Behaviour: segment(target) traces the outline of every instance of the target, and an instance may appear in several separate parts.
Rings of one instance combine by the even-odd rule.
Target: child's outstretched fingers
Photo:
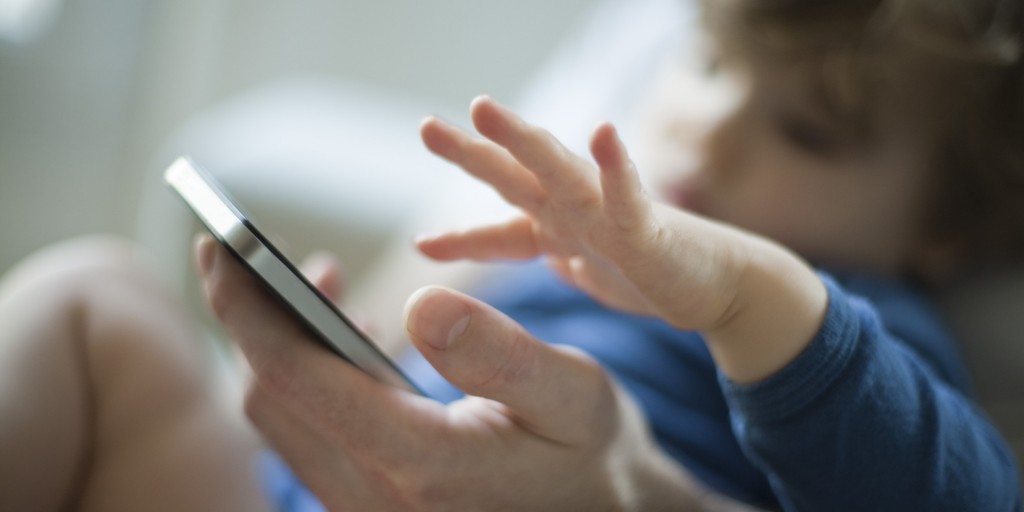
[[[534,210],[543,202],[544,192],[531,172],[526,169],[505,150],[493,142],[479,139],[464,131],[446,122],[434,117],[428,117],[422,123],[420,129],[422,139],[429,150],[448,161],[460,167],[471,175],[493,187],[509,203],[527,210]]]
[[[609,123],[602,123],[595,131],[591,140],[591,152],[600,170],[600,178],[604,209],[620,230],[634,233],[639,227],[643,227],[651,217],[651,209],[650,202],[644,192],[636,169],[614,127]]]
[[[474,100],[471,107],[471,115],[476,129],[484,136],[505,149],[526,169],[534,175],[545,192],[550,203],[575,212],[593,207],[600,204],[597,176],[592,164],[563,146],[555,137],[545,130],[527,123],[510,110],[500,105],[490,97],[482,96]]]
[[[441,261],[450,261],[464,259],[479,261],[490,261],[501,259],[526,260],[540,256],[541,252],[532,220],[527,217],[519,217],[508,222],[484,226],[461,232],[450,232],[439,235],[426,236],[417,238],[416,243],[418,249],[430,258]]]
[[[620,260],[636,262],[636,240],[653,240],[641,226],[656,226],[651,206],[644,195],[634,168],[611,125],[599,127],[591,148],[601,168],[601,173],[591,160],[575,154],[564,146],[550,133],[525,121],[490,98],[481,95],[472,102],[471,115],[475,127],[486,141],[435,118],[427,118],[421,126],[421,137],[432,152],[458,165],[470,174],[489,184],[526,215],[509,222],[417,239],[418,250],[435,260],[448,261],[462,259],[485,261],[500,259],[529,259],[544,255],[560,275],[607,305],[639,314],[650,314],[653,310],[635,285],[626,278],[618,264]]]

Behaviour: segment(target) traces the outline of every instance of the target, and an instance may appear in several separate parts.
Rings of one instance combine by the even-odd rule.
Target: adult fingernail
[[[318,280],[330,272],[335,269],[335,262],[332,256],[327,251],[316,251],[307,256],[300,267],[307,279],[314,281]]]
[[[195,249],[198,268],[201,274],[206,275],[212,270],[216,255],[216,242],[211,236],[204,234],[198,234],[195,239]]]
[[[471,320],[471,312],[468,306],[456,295],[450,291],[437,287],[428,287],[418,291],[409,300],[410,307],[407,311],[406,318],[406,324],[409,334],[437,350],[446,350],[452,347],[457,340],[467,329]]]

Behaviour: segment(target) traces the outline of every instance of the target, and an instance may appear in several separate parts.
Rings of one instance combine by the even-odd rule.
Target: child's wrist
[[[780,370],[799,355],[818,331],[824,318],[828,300],[827,291],[817,274],[802,260],[777,244],[755,237],[749,237],[739,253],[742,260],[735,265],[739,276],[736,282],[735,296],[719,322],[704,333],[710,349],[720,370],[731,380],[738,383],[758,382]]]

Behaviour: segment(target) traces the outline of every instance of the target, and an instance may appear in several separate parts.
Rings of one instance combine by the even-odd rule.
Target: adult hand
[[[333,254],[327,251],[315,251],[304,259],[299,268],[305,278],[312,284],[326,297],[335,303],[340,303],[344,297],[345,287],[345,281],[342,267]]]
[[[415,345],[444,376],[472,396],[448,406],[380,384],[314,342],[217,243],[207,238],[197,249],[209,302],[250,362],[255,374],[246,401],[247,414],[307,485],[329,508],[349,510],[670,510],[696,509],[703,498],[696,485],[655,447],[635,406],[593,360],[577,351],[541,344],[508,318],[478,301],[448,290],[429,287],[412,298],[407,309],[407,329]]]

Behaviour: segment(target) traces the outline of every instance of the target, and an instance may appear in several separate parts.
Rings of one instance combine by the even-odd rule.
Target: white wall
[[[65,3],[53,28],[36,40],[18,44],[0,41],[0,237],[0,271],[37,247],[74,234],[101,231],[131,234],[144,173],[153,171],[154,158],[171,134],[198,112],[256,84],[291,75],[310,75],[355,82],[421,98],[442,113],[459,112],[473,95],[484,91],[502,98],[513,98],[561,35],[581,16],[594,0],[521,0],[513,2],[377,0],[77,0]]]

